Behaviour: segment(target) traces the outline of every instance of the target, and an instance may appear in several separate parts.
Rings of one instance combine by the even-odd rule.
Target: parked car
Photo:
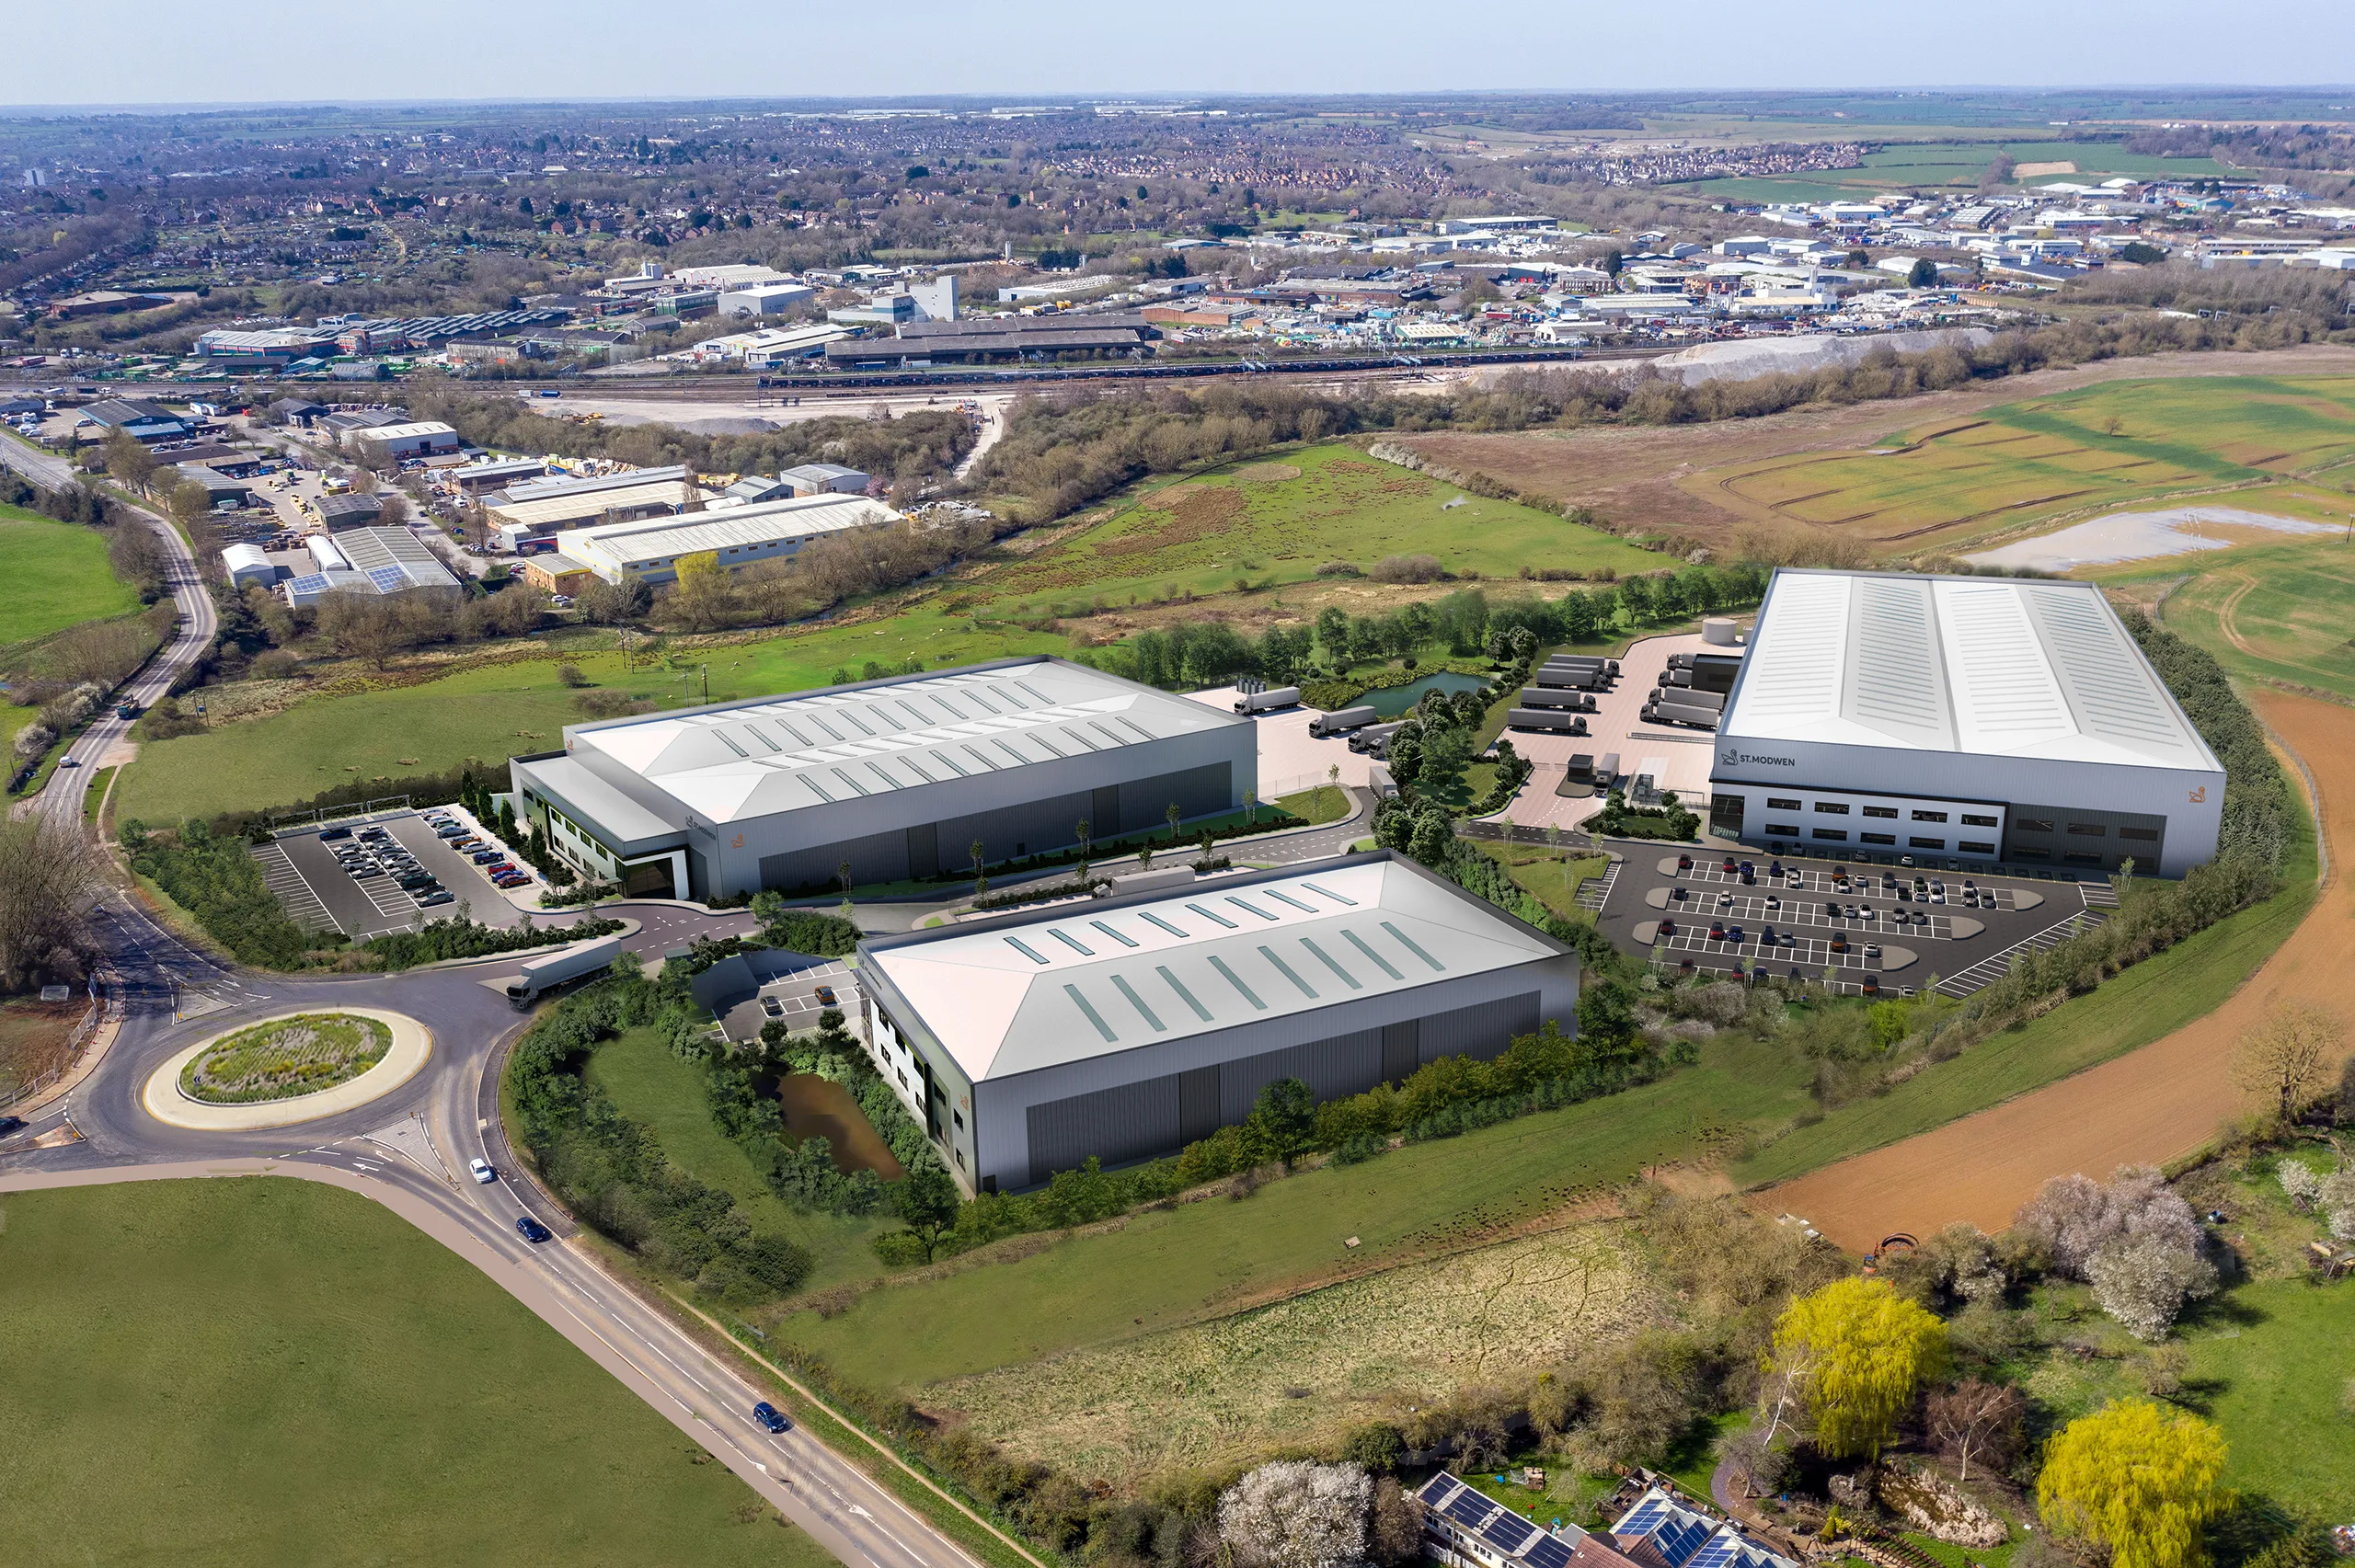
[[[478,1184],[488,1185],[497,1180],[497,1172],[490,1162],[481,1157],[470,1161],[469,1171]]]
[[[781,1000],[773,993],[761,997],[762,1011],[770,1018],[781,1018],[785,1014]]]
[[[352,836],[351,830],[347,827],[333,827],[322,830],[317,837],[323,841],[344,840],[349,839]]]
[[[416,900],[420,907],[432,907],[454,902],[454,896],[445,889],[437,889]]]
[[[836,990],[829,984],[820,984],[815,989],[814,993],[815,999],[821,1007],[831,1008],[837,1005]]]
[[[755,1404],[752,1413],[755,1423],[773,1435],[785,1433],[791,1428],[790,1420],[767,1402],[764,1401]]]
[[[553,1239],[553,1232],[534,1219],[527,1215],[518,1219],[514,1224],[518,1231],[528,1242],[535,1244],[543,1243]]]
[[[471,852],[470,857],[476,864],[486,864],[505,859],[502,852],[493,849],[484,848]]]

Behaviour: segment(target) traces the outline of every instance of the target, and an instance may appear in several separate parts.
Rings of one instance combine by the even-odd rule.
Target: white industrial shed
[[[2094,585],[2069,581],[1783,569],[1774,578],[1718,732],[1712,780],[1711,830],[1765,849],[1975,863],[2013,862],[2114,870],[2128,858],[2140,869],[2177,877],[2215,853],[2225,781],[2223,769]]]
[[[557,550],[584,564],[607,581],[617,583],[634,579],[652,584],[676,580],[680,559],[707,554],[723,568],[736,568],[759,560],[793,555],[812,540],[861,528],[883,526],[900,521],[902,515],[881,502],[856,495],[821,494],[565,531],[557,535]]]
[[[845,863],[856,885],[931,876],[965,866],[977,840],[990,864],[1070,847],[1084,818],[1097,841],[1165,826],[1171,807],[1187,821],[1235,811],[1257,781],[1257,730],[1251,720],[1063,660],[1032,658],[566,727],[564,751],[511,760],[511,781],[532,814],[546,820],[555,850],[592,879],[620,881],[631,894],[709,897],[760,890],[811,891],[830,888]]]
[[[1301,1079],[1321,1102],[1401,1080],[1442,1056],[1491,1059],[1548,1020],[1574,1034],[1580,964],[1565,944],[1384,850],[1294,868],[1200,880],[1183,888],[1044,909],[985,922],[863,941],[859,967],[869,1046],[883,1073],[925,1126],[969,1191],[1024,1188],[1097,1157],[1108,1165],[1167,1153],[1250,1115],[1261,1089],[1282,1078]]]

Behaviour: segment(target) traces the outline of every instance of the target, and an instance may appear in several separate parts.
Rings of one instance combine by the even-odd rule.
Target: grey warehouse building
[[[1570,948],[1404,858],[1383,850],[1292,868],[1192,881],[1181,888],[1051,908],[973,924],[865,940],[859,949],[867,1039],[880,1070],[926,1127],[967,1191],[1021,1189],[1097,1157],[1109,1165],[1167,1153],[1249,1116],[1262,1089],[1286,1077],[1304,1081],[1320,1103],[1400,1080],[1445,1055],[1490,1059],[1549,1021],[1573,1034],[1580,966]]]
[[[2178,877],[2216,853],[2225,773],[2096,586],[2076,581],[1783,569],[1773,579],[1717,736],[1710,815],[1712,832],[1767,850],[1987,864],[2022,862],[2114,871],[2131,858],[2139,870]]]
[[[1183,822],[1235,811],[1257,783],[1257,731],[1250,719],[1063,660],[1034,657],[565,727],[563,751],[512,759],[510,776],[522,810],[546,822],[553,849],[591,879],[619,882],[631,895],[711,898],[771,888],[787,892],[832,888],[844,862],[857,884],[927,877],[966,866],[976,840],[990,864],[1072,846],[1083,818],[1096,840],[1165,827],[1172,806]]]

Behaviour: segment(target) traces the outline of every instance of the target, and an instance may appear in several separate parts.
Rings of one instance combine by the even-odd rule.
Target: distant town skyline
[[[2355,83],[2355,39],[2341,0],[2258,0],[2225,14],[2190,1],[1994,0],[1962,13],[1934,7],[1900,8],[1787,26],[1732,0],[1705,0],[1670,11],[1586,0],[1516,12],[1444,12],[1396,0],[1292,0],[1243,16],[1139,15],[1060,0],[983,6],[924,0],[875,9],[711,0],[686,12],[653,15],[601,1],[505,0],[496,6],[412,0],[397,17],[270,0],[213,9],[124,0],[101,40],[74,6],[27,6],[11,20],[13,72],[0,102],[17,109],[414,100],[897,97],[928,94],[1062,95],[1504,90],[1606,92],[1993,86],[2051,88],[2175,83],[2249,86]]]

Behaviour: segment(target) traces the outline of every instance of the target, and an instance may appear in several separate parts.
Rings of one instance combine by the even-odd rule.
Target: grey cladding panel
[[[1216,1131],[1220,1125],[1219,1068],[1212,1065],[1178,1073],[1180,1137],[1182,1143],[1192,1143]]]
[[[1116,784],[1096,786],[1093,792],[1091,826],[1096,838],[1111,838],[1125,830],[1120,815],[1122,792],[1120,785]]]
[[[1179,1075],[1171,1075],[1137,1083],[1115,1087],[1029,1107],[1026,1113],[1031,1183],[1044,1183],[1057,1171],[1080,1169],[1092,1155],[1109,1166],[1166,1152],[1179,1146],[1181,1127]]]
[[[1396,1083],[1411,1076],[1420,1064],[1419,1053],[1420,1020],[1409,1020],[1384,1026],[1382,1034],[1381,1078],[1383,1082]]]
[[[921,823],[906,829],[908,874],[912,878],[924,878],[936,876],[939,871],[936,823]]]
[[[1228,1062],[1219,1068],[1222,1122],[1239,1123],[1250,1116],[1262,1088],[1280,1080],[1293,1077],[1306,1083],[1318,1102],[1363,1092],[1380,1082],[1383,1031],[1375,1027]]]
[[[1540,1024],[1540,993],[1534,992],[1476,1004],[1426,1017],[1420,1021],[1419,1058],[1424,1064],[1453,1054],[1484,1060],[1493,1059],[1508,1048],[1514,1035],[1536,1033]]]

